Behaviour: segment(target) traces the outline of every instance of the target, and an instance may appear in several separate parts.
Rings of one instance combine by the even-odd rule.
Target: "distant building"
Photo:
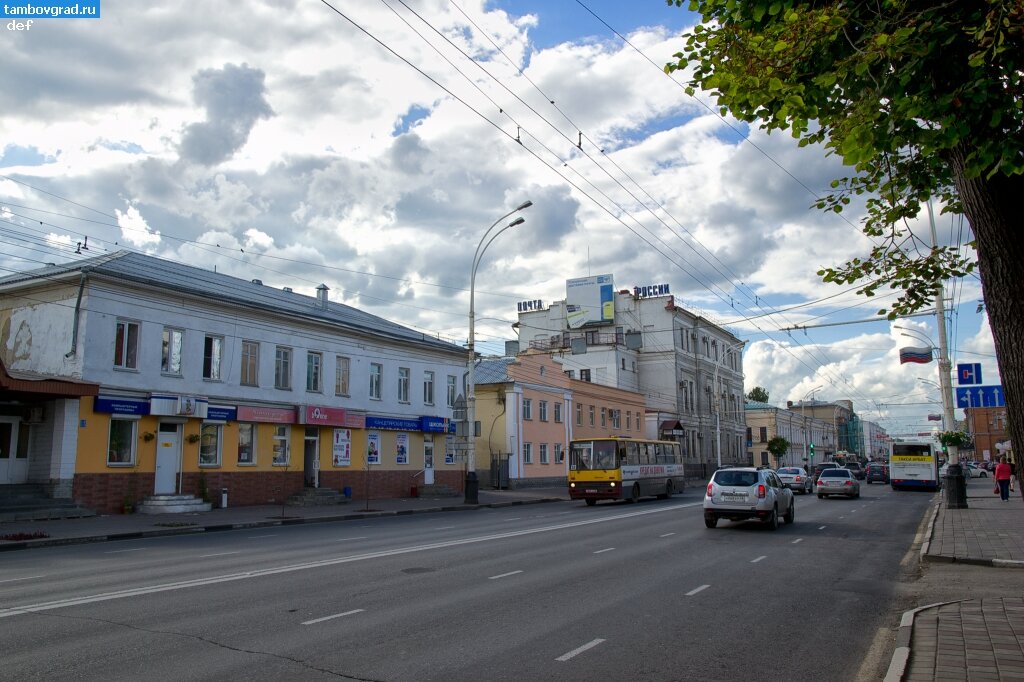
[[[1006,454],[1012,450],[1010,435],[1008,430],[1007,411],[1005,407],[970,407],[964,408],[965,416],[965,427],[973,443],[973,448],[960,448],[960,455],[979,461],[988,461],[997,460],[1001,454]]]

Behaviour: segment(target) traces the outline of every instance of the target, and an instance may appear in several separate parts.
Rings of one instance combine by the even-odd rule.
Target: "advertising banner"
[[[396,436],[396,464],[408,464],[409,440],[409,433],[398,433]]]
[[[376,433],[369,433],[367,436],[367,464],[380,464],[380,434]]]
[[[351,431],[348,429],[334,429],[333,434],[333,446],[332,450],[333,456],[333,466],[338,467],[351,466]]]
[[[614,321],[614,297],[613,278],[610,274],[566,280],[566,301],[567,323],[571,329],[579,328],[589,323],[602,323]]]

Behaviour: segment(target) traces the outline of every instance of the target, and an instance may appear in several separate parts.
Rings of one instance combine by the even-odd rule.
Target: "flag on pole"
[[[905,347],[900,349],[900,364],[912,363],[927,364],[933,360],[931,347]]]

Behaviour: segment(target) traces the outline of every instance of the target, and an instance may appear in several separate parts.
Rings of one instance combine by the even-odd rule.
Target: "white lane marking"
[[[106,554],[111,554],[131,552],[142,551],[148,548],[135,548],[131,549],[116,550],[104,552]]]
[[[839,518],[837,519],[841,520],[845,518],[844,516],[837,517]]]
[[[457,526],[452,525],[452,526],[436,527],[432,530],[445,530],[454,528]]]
[[[668,537],[675,535],[674,531],[670,533],[668,533],[660,535],[659,537],[663,538]]]
[[[599,550],[593,552],[593,554],[598,554],[610,551],[612,551],[616,548],[613,547],[609,547],[611,548],[607,548]]]
[[[34,579],[46,577],[44,573],[43,575],[29,576],[17,578],[13,578],[0,580],[0,583],[2,583],[18,581]]]
[[[310,625],[358,613],[363,612],[362,608],[353,610],[307,621],[300,623],[303,625]]]
[[[513,517],[505,520],[508,520],[506,521],[520,520],[524,517]]]
[[[685,504],[668,506],[653,506],[649,509],[540,527],[445,541],[300,563],[236,573],[185,580],[177,582],[149,585],[110,592],[0,609],[0,618],[143,595],[257,578],[355,562],[512,538],[573,528],[646,515],[680,510],[702,505],[702,501]]]
[[[335,541],[341,541],[358,540],[365,539],[369,536],[358,536],[354,537],[348,537],[336,538]]]
[[[239,551],[232,551],[234,552],[212,553],[214,554],[201,555],[197,558],[206,558],[222,556],[238,554],[241,552]]]
[[[522,573],[524,572],[521,570],[513,571],[493,576],[492,576],[487,579],[494,580],[503,578]]]
[[[249,540],[250,539],[255,539],[272,537],[276,537],[278,535],[276,534],[265,534],[263,535],[247,536]]]
[[[857,510],[855,509],[850,511],[852,512],[850,513],[856,513]]]
[[[555,659],[556,660],[562,662],[567,661],[576,656],[604,642],[604,639],[596,639]]]
[[[685,594],[685,596],[692,596],[710,587],[711,586],[706,584],[698,587]]]
[[[826,526],[825,525],[818,527],[818,530],[822,530],[826,528]]]
[[[798,538],[794,540],[793,540],[791,544],[796,544],[802,541],[804,539],[802,538]]]
[[[750,564],[751,563],[757,563],[767,558],[767,555],[763,555],[751,560]]]

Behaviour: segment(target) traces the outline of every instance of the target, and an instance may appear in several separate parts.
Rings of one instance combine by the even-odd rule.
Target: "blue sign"
[[[134,400],[126,398],[117,398],[105,396],[98,396],[94,402],[94,412],[138,416],[148,415],[150,412],[150,402],[147,400]]]
[[[432,416],[421,416],[421,431],[428,433],[455,433],[455,424],[450,420],[442,417]]]
[[[966,385],[980,385],[982,381],[981,363],[970,363],[968,364],[957,364],[957,372],[958,382],[961,386]]]
[[[237,417],[237,407],[217,406],[208,406],[206,419],[217,421],[235,421]]]
[[[390,430],[407,431],[419,431],[421,428],[421,422],[419,418],[412,419],[392,418],[375,417],[367,416],[365,419],[365,429],[372,429]]]
[[[956,387],[956,397],[957,407],[963,408],[998,407],[1004,407],[1006,402],[1001,384],[992,386],[982,386]]]

